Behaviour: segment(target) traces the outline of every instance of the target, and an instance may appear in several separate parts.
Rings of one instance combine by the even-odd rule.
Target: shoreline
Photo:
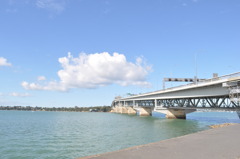
[[[22,112],[20,111],[31,112],[74,112],[79,113],[79,112],[83,113],[81,112],[86,113],[112,113],[110,112],[98,111],[98,112],[84,111],[61,111],[55,110],[57,111],[43,110],[1,110],[0,108],[0,111],[18,111]]]
[[[234,125],[238,123],[224,123],[222,124],[212,125],[208,126],[213,129],[224,127]]]
[[[194,133],[160,141],[147,144],[141,145],[106,153],[88,156],[77,158],[78,159],[123,159],[121,158],[128,159],[155,159],[160,157],[170,159],[193,159],[191,158],[200,159],[204,158],[219,159],[229,159],[231,158],[236,159],[240,158],[240,152],[238,148],[240,142],[240,138],[238,138],[238,132],[240,132],[240,124],[236,123],[226,123],[210,126],[209,125],[210,129],[201,131]]]

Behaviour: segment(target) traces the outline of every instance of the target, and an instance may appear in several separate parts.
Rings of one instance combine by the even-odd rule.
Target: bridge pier
[[[121,113],[122,111],[122,107],[121,106],[117,106],[116,109],[116,113]]]
[[[117,113],[117,108],[116,107],[112,107],[112,110],[109,112],[113,113]]]
[[[131,107],[127,107],[128,113],[130,115],[135,115],[136,114],[136,110],[135,110]]]
[[[121,107],[120,109],[120,113],[123,114],[128,114],[128,109],[125,107]]]
[[[237,111],[237,114],[240,120],[240,111]]]
[[[161,108],[156,110],[155,108],[155,111],[161,113],[166,114],[166,118],[169,119],[186,119],[186,114],[191,113],[197,110],[195,109],[185,109],[169,108]]]
[[[115,113],[119,113],[119,107],[115,107],[114,110]]]
[[[169,119],[186,119],[186,110],[182,110],[181,108],[181,110],[177,109],[170,109],[167,111],[166,118]]]
[[[135,110],[131,107],[117,106],[118,107],[113,107],[111,111],[113,113],[127,114],[131,115],[135,115],[136,114],[136,110]]]
[[[139,116],[151,116],[152,114],[152,110],[154,110],[150,107],[141,107],[137,110],[139,111]]]

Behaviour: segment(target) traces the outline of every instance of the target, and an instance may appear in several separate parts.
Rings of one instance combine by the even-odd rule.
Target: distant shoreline
[[[78,113],[76,112],[85,113],[83,112],[88,113],[90,112],[91,113],[90,111],[53,111],[39,110],[1,110],[0,108],[0,111],[20,111],[33,112],[74,112]],[[96,113],[112,113],[110,112],[96,111],[98,112],[93,112]]]
[[[44,111],[61,112],[110,112],[111,110],[111,106],[101,106],[85,107],[77,107],[79,106],[71,107],[39,107],[23,106],[0,106],[0,110],[5,110],[12,111],[10,110],[19,111]]]

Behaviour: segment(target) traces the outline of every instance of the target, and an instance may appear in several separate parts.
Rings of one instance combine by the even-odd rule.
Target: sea
[[[225,123],[240,123],[240,120],[236,112],[195,112],[187,115],[187,120],[175,119],[165,119],[164,115],[157,113],[153,113],[153,116],[145,117],[134,115],[127,115],[110,113],[90,112],[55,112],[33,111],[0,111],[0,159],[73,159],[86,156],[114,151],[134,146],[155,142],[189,134],[205,130],[210,129],[210,125]]]

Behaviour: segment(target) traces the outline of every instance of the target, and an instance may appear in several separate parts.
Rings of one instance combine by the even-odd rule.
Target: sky
[[[129,93],[136,94],[154,91],[162,89],[162,81],[163,77],[186,78],[192,78],[196,76],[200,78],[211,78],[213,73],[218,73],[219,76],[240,71],[240,0],[235,0],[0,0],[0,106],[13,106],[17,105],[26,106],[55,107],[72,107],[77,106],[82,107],[110,105],[115,96],[125,96]],[[178,83],[166,83],[167,88],[180,84]]]

